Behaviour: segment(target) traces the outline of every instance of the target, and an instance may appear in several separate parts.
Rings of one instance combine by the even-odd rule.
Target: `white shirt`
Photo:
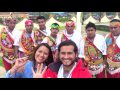
[[[22,52],[24,51],[21,46],[20,43],[20,41],[22,33],[21,31],[20,33],[16,38],[14,42],[14,46],[19,46],[18,50]],[[32,31],[31,36],[34,42],[34,31]]]
[[[49,36],[54,40],[55,40],[55,45],[53,46],[51,46],[51,50],[54,51],[56,50],[56,41],[53,37]],[[49,42],[47,38],[45,37],[41,43],[45,43],[49,44]]]
[[[41,43],[48,43],[48,39],[46,38],[45,37]]]
[[[47,36],[51,34],[50,28],[45,27],[47,28],[44,30],[42,30]]]
[[[93,44],[101,51],[103,55],[107,55],[107,53],[106,50],[107,52],[107,48],[106,44],[105,39],[102,35],[96,34],[94,39]],[[80,46],[80,52],[79,57],[81,58],[85,58],[84,53],[84,47],[85,41],[86,40],[82,39],[79,46]]]
[[[46,28],[47,35],[50,35],[51,33],[51,32],[50,28]]]
[[[67,30],[64,30],[63,32],[67,37],[68,39],[74,41],[76,44],[78,48],[78,54],[80,52],[79,50],[80,48],[80,44],[79,46],[81,39],[82,41],[82,37],[80,32],[76,30],[75,29],[72,35],[71,33],[71,35],[67,33]],[[61,43],[61,39],[60,35],[57,35],[56,43],[57,43],[56,48],[57,50],[60,43]]]
[[[14,41],[15,41],[15,39],[19,34],[19,30],[18,30],[14,28],[12,32],[9,32],[8,28],[6,26],[5,28],[10,36],[11,36]]]
[[[64,74],[64,69],[63,64],[62,64],[59,69],[58,73],[57,78],[65,78],[63,74]],[[71,78],[73,70],[74,70],[77,64],[76,61],[74,65],[72,68],[69,72],[66,78]]]
[[[116,43],[119,48],[120,48],[120,35],[119,35],[116,40]]]

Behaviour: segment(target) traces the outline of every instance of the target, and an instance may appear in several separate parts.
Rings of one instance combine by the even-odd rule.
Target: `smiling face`
[[[49,49],[45,46],[40,46],[37,50],[35,54],[35,59],[37,64],[38,63],[39,64],[45,62],[47,59],[49,55]]]
[[[77,55],[74,51],[74,47],[71,45],[67,46],[62,46],[60,50],[59,55],[60,60],[63,64],[63,65],[67,67],[71,67],[74,63],[75,61],[75,57],[76,59]]]

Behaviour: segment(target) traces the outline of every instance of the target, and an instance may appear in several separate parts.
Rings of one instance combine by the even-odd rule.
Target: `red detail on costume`
[[[75,26],[75,23],[72,21],[68,22],[66,22],[66,26]]]
[[[3,63],[6,71],[10,70],[12,67],[13,66],[2,58],[3,59]]]
[[[68,41],[69,40],[65,34],[63,33],[61,40],[61,42],[66,41]]]
[[[107,78],[120,78],[120,73],[118,73],[111,75],[108,71],[107,74]]]
[[[25,23],[25,25],[32,25],[33,23],[33,21],[31,20],[27,20]]]
[[[73,70],[71,78],[92,78],[92,76],[89,72],[87,67],[83,67],[81,58],[77,63],[77,64],[74,70]],[[57,72],[52,70],[49,68],[48,68],[43,77],[46,78],[57,78]],[[55,67],[54,66],[54,68],[55,68]]]
[[[110,33],[108,37],[109,38],[113,39],[112,40],[112,44],[109,45],[108,48],[109,46],[108,51],[110,47],[112,50],[112,54],[113,52],[112,57],[112,61],[119,62],[120,62],[120,61],[116,61],[113,57],[115,57],[113,56],[120,52],[120,48],[118,46],[115,42],[115,40],[112,34]],[[109,53],[109,51],[107,57],[110,58],[111,56]]]

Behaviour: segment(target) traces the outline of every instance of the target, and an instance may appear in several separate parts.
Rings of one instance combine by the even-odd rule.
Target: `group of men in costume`
[[[82,62],[83,62],[84,66],[89,68],[89,71],[93,77],[98,78],[119,78],[120,76],[120,20],[114,19],[110,22],[110,27],[109,25],[110,33],[104,37],[102,35],[96,34],[96,25],[90,22],[86,25],[85,30],[86,28],[86,37],[83,38],[80,33],[79,31],[75,30],[75,23],[71,20],[67,21],[65,26],[65,30],[63,32],[59,32],[59,28],[60,28],[59,24],[55,23],[54,22],[51,26],[51,29],[46,28],[45,23],[47,22],[46,21],[45,17],[41,16],[40,15],[37,19],[39,25],[39,29],[34,31],[33,30],[33,21],[31,20],[27,20],[25,23],[25,30],[22,31],[22,33],[18,30],[15,29],[16,21],[14,18],[9,18],[7,22],[7,26],[3,28],[2,29],[0,33],[0,57],[4,58],[3,59],[3,63],[5,67],[6,70],[9,70],[12,66],[14,63],[16,58],[27,56],[29,57],[32,56],[33,51],[35,47],[39,45],[41,43],[48,43],[48,44],[51,48],[55,63],[58,59],[58,46],[59,46],[61,42],[70,40],[74,41],[77,47],[78,53],[78,58],[81,58]]]
[[[81,40],[80,47],[80,52],[79,57],[84,59],[84,62],[87,67],[88,65],[89,71],[92,75],[93,77],[100,78],[120,78],[120,41],[119,43],[120,39],[120,20],[114,19],[112,20],[111,20],[109,28],[110,29],[110,33],[104,38],[104,37],[100,35],[95,33],[96,31],[96,29],[95,24],[91,23],[91,22],[86,25],[86,30],[87,36]]]
[[[48,31],[46,29],[45,22],[46,22],[45,18],[43,16],[39,16],[37,20],[38,20],[40,24],[38,25],[42,27],[38,29],[40,30],[33,31],[33,21],[31,20],[27,20],[25,23],[25,30],[20,31],[15,29],[16,23],[16,19],[11,17],[7,19],[6,20],[6,27],[3,27],[0,33],[0,57],[4,58],[3,59],[3,63],[6,70],[7,71],[11,68],[14,63],[16,59],[16,58],[25,57],[23,56],[27,57],[26,56],[30,58],[31,58],[33,51],[36,46],[40,44],[41,43],[38,43],[43,40],[43,38],[42,39],[41,41],[41,38],[42,37],[44,37],[48,35],[40,32],[42,32],[47,31],[47,33],[51,33]],[[41,36],[39,36],[40,34]]]
[[[107,51],[107,56],[108,70],[108,77],[113,78],[120,78],[120,20],[115,19],[111,21],[110,24],[110,28],[109,26],[111,34],[110,32],[106,37]]]

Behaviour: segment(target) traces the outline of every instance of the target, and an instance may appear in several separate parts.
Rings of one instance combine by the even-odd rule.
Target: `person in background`
[[[110,21],[110,26],[109,27],[110,33],[106,35],[106,39],[107,49],[107,55],[108,53],[107,58],[108,67],[107,72],[107,77],[110,78],[120,78],[120,20],[116,19],[114,19]]]
[[[89,22],[86,26],[86,31],[87,35],[82,41],[81,39],[80,48],[80,52],[79,57],[84,59],[85,62],[83,62],[87,64],[85,65],[88,65],[89,69],[89,71],[93,76],[93,78],[107,78],[107,74],[105,68],[106,70],[106,58],[107,52],[106,54],[107,48],[106,44],[105,39],[102,35],[96,34],[96,27],[94,23]]]
[[[59,25],[57,23],[53,23],[51,26],[51,27],[50,31],[51,29],[51,34],[49,36],[45,37],[41,43],[48,43],[48,44],[51,48],[54,60],[55,62],[55,58],[56,44],[56,38],[59,31]]]
[[[46,27],[46,18],[43,16],[38,16],[37,18],[38,26],[39,24],[39,29],[35,31],[35,46],[39,45],[45,37],[51,34],[51,33],[50,29]]]
[[[15,61],[16,57],[15,58],[14,48],[14,44],[13,46],[15,39],[16,41],[17,33],[19,33],[17,29],[15,29],[16,23],[16,21],[17,19],[13,17],[9,17],[7,20],[6,18],[7,26],[2,28],[0,32],[0,57],[2,57],[3,63],[6,70],[7,71],[11,68]]]
[[[32,53],[34,49],[34,38],[33,25],[33,21],[31,20],[27,20],[25,23],[25,31],[24,29],[20,35],[19,33],[19,35],[16,39],[14,43],[15,49],[15,56],[19,58],[22,57],[31,56]]]
[[[66,23],[66,27],[65,25],[66,30],[65,30],[60,34],[57,36],[56,43],[56,52],[55,54],[56,58],[57,61],[58,57],[58,47],[61,42],[71,40],[75,42],[78,48],[78,54],[80,52],[79,49],[79,44],[82,39],[82,37],[79,31],[75,30],[75,25],[74,21],[70,20],[69,19]]]

